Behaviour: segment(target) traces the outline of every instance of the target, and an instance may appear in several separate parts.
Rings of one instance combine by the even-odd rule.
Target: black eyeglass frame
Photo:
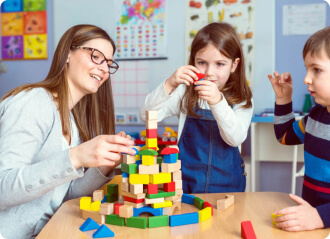
[[[104,61],[111,62],[113,63],[111,64],[111,65],[108,64],[107,63],[109,70],[109,74],[114,74],[119,68],[119,67],[118,63],[111,59],[107,59],[102,52],[94,48],[79,46],[73,46],[75,45],[71,46],[71,49],[84,49],[90,51],[91,51],[91,59],[95,64],[99,65],[103,64]],[[93,59],[93,53],[96,51],[102,54],[104,58],[100,63],[95,62]],[[111,69],[115,69],[115,71],[113,72],[111,72]],[[112,65],[113,64],[116,66],[114,66]]]

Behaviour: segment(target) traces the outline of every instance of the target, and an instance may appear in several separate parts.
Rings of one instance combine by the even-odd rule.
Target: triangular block
[[[101,228],[100,227],[96,222],[97,221],[95,221],[89,217],[89,219],[88,217],[84,223],[83,223],[79,229],[80,230],[83,232],[86,231],[97,229]]]
[[[104,223],[93,235],[93,238],[99,238],[110,237],[114,237],[115,235],[113,231],[108,228]]]

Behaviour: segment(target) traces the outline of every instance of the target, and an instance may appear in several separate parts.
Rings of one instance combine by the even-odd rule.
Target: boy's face
[[[307,72],[305,77],[304,82],[308,87],[308,89],[313,97],[315,98],[315,102],[326,107],[329,113],[330,111],[330,60],[326,53],[324,49],[318,54],[314,54],[312,57],[309,52],[306,56],[304,61]]]

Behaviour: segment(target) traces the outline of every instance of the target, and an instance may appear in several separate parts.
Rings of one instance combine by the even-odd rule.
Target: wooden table
[[[241,222],[248,220],[252,222],[257,238],[262,239],[280,238],[283,239],[287,238],[308,239],[324,239],[329,235],[330,229],[321,229],[312,231],[296,232],[286,232],[272,226],[271,217],[271,213],[288,206],[296,205],[289,197],[287,193],[271,192],[246,192],[244,193],[233,193],[235,196],[235,204],[224,211],[216,209],[216,203],[217,199],[224,198],[225,194],[221,193],[209,194],[197,194],[195,195],[210,203],[214,208],[214,214],[212,218],[200,223],[174,227],[165,227],[146,229],[141,229],[109,225],[108,226],[115,234],[115,238],[208,238],[241,238]],[[74,199],[63,204],[38,236],[37,239],[60,238],[81,239],[91,238],[88,233],[84,233],[79,230],[84,221],[81,217],[81,212],[79,208],[79,199]],[[194,206],[183,203],[181,211],[176,211],[175,214],[179,214],[198,211]]]

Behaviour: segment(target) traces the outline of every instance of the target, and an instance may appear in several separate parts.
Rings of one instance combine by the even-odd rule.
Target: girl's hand
[[[120,132],[116,134],[119,136],[124,137],[130,140],[131,140],[131,136],[126,134],[124,131],[120,131]]]
[[[274,77],[270,74],[268,74],[268,77],[272,85],[276,95],[276,103],[280,105],[286,104],[291,102],[292,100],[293,85],[291,76],[289,72],[283,73],[280,75],[276,70],[274,73]]]
[[[209,105],[213,105],[219,103],[222,99],[222,95],[219,90],[216,84],[211,81],[205,80],[201,80],[203,81],[197,81],[194,83],[195,87],[194,89],[198,92],[199,98],[207,101]]]
[[[323,222],[316,208],[313,207],[307,202],[301,198],[295,195],[290,194],[290,198],[294,201],[300,205],[296,206],[285,208],[279,211],[275,212],[276,215],[282,215],[282,216],[274,218],[274,221],[277,222],[277,227],[283,230],[288,231],[297,231],[312,230],[321,228],[325,228]]]
[[[70,149],[70,158],[74,167],[77,169],[81,167],[93,167],[108,166],[112,167],[118,165],[122,159],[121,153],[135,154],[135,150],[129,147],[135,144],[130,138],[129,140],[124,132],[125,136],[124,137],[119,135],[102,135],[98,136],[75,147]],[[122,134],[123,132],[118,133]]]
[[[165,88],[168,94],[169,93],[174,89],[177,88],[180,84],[184,84],[188,86],[194,83],[194,81],[198,79],[197,75],[194,73],[199,73],[198,69],[195,67],[191,65],[185,65],[187,66],[182,66],[177,69],[165,82]]]

